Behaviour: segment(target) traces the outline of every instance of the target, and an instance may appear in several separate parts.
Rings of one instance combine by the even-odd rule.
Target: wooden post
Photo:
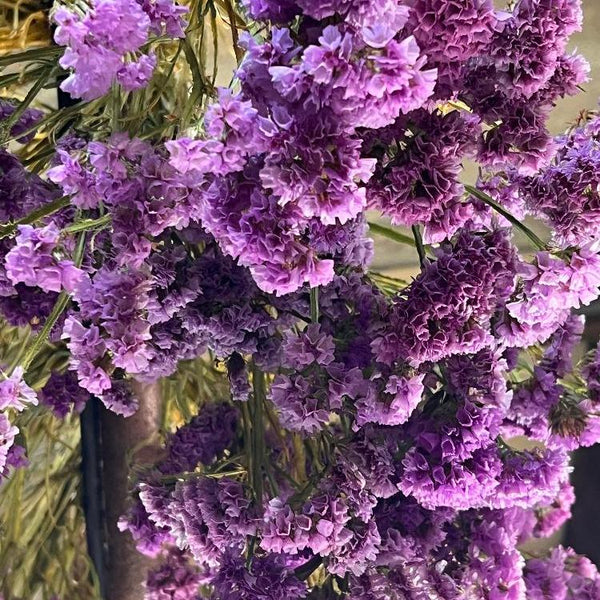
[[[159,384],[151,385],[136,383],[133,390],[139,401],[139,409],[136,414],[128,418],[118,416],[103,407],[100,412],[101,437],[100,452],[101,458],[106,540],[106,562],[105,566],[106,580],[106,600],[143,600],[144,593],[143,584],[152,561],[138,552],[129,532],[119,532],[117,525],[118,519],[126,512],[130,488],[129,481],[129,468],[131,463],[151,464],[157,461],[160,454],[160,448],[157,444],[157,438],[161,406]]]

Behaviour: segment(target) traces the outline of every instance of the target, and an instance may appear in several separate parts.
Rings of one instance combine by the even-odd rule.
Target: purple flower
[[[460,84],[461,72],[469,59],[488,52],[497,21],[494,11],[494,6],[492,0],[410,0],[411,9],[409,23],[409,27],[420,46],[426,51],[429,63],[438,69],[438,93],[446,94]]]
[[[401,377],[393,375],[388,378],[382,391],[378,394],[376,390],[372,388],[364,397],[358,399],[356,403],[357,412],[356,417],[356,422],[359,427],[367,423],[378,423],[382,425],[400,425],[406,422],[421,400],[424,387],[422,374],[418,374],[411,377]]]
[[[92,100],[106,94],[124,67],[125,54],[137,52],[146,41],[151,22],[149,17],[135,0],[95,0],[91,11],[83,16],[64,8],[60,8],[53,14],[57,26],[54,38],[57,44],[67,47],[60,61],[61,66],[73,71],[61,85],[62,89],[75,97]],[[146,58],[139,64],[135,77],[130,66],[126,65],[127,73],[120,76],[131,89],[145,85],[153,69]]]
[[[600,595],[600,577],[593,563],[584,557],[576,555],[574,551],[560,546],[555,549],[545,558],[532,558],[527,561],[524,572],[524,578],[527,590],[527,597],[533,600],[543,600],[550,597],[560,600],[571,598],[585,600],[590,600]]]
[[[145,591],[144,600],[197,600],[199,587],[204,578],[200,572],[190,562],[187,556],[182,552],[176,549],[171,549],[162,556],[159,566],[149,571],[145,585]]]
[[[312,323],[306,329],[298,335],[289,337],[284,345],[284,352],[286,364],[295,369],[301,370],[313,363],[323,366],[331,364],[334,360],[335,345],[331,336],[324,334],[318,324]]]
[[[119,530],[123,532],[127,531],[132,537],[136,545],[136,549],[141,553],[152,558],[156,558],[165,544],[173,543],[173,539],[166,527],[157,526],[150,518],[150,516],[141,500],[136,498],[128,509],[125,515],[121,516],[117,524]]]
[[[83,277],[83,273],[72,261],[57,258],[55,254],[58,245],[60,232],[55,224],[51,222],[47,226],[37,229],[29,225],[19,225],[18,233],[15,247],[5,255],[5,264],[7,276],[14,284],[23,283],[28,286],[39,287],[45,291],[59,292],[63,289],[72,292]]]
[[[514,249],[502,230],[480,236],[467,231],[461,231],[454,245],[446,245],[440,249],[437,260],[425,265],[421,274],[405,289],[392,306],[382,333],[374,339],[372,344],[379,361],[389,364],[402,360],[416,367],[426,361],[435,361],[456,354],[475,353],[493,343],[490,327],[490,320],[493,314],[511,294],[515,284],[514,267],[516,258]]]
[[[292,600],[299,600],[307,596],[306,584],[298,579],[291,568],[287,567],[285,557],[275,554],[271,554],[264,557],[254,556],[252,562],[252,571],[247,570],[244,563],[244,558],[235,552],[228,552],[211,582],[220,600],[278,600],[285,598]]]
[[[118,82],[125,90],[130,91],[140,89],[146,86],[152,75],[156,65],[156,57],[153,53],[148,55],[143,55],[136,61],[125,64],[117,73],[116,78]]]
[[[535,176],[525,178],[519,181],[519,189],[528,208],[535,214],[541,217],[551,226],[554,239],[563,247],[571,245],[583,245],[597,241],[600,224],[600,199],[596,191],[597,166],[600,159],[600,149],[596,131],[597,125],[593,119],[589,124],[575,129],[569,134],[556,139],[559,147],[551,165]]]
[[[25,382],[23,378],[24,374],[22,367],[16,367],[10,376],[4,376],[0,383],[0,412],[10,408],[20,412],[24,410],[27,405],[38,405],[38,399],[36,393]]]
[[[248,535],[255,535],[259,521],[241,483],[228,478],[213,479],[200,477],[178,484],[175,493],[173,506],[180,529],[197,563],[212,566],[217,566],[228,549],[237,549],[242,545]]]
[[[170,37],[177,38],[182,38],[185,34],[185,22],[183,18],[188,12],[188,7],[178,4],[177,0],[137,0],[150,19],[150,30],[157,35],[161,35],[165,34]]]
[[[118,380],[112,381],[110,389],[104,391],[99,397],[107,409],[118,415],[125,417],[129,417],[136,413],[139,407],[139,401],[135,396],[131,387],[131,382]]]
[[[37,123],[41,120],[44,115],[42,111],[32,108],[27,108],[17,120],[10,130],[10,135],[17,138],[18,142],[24,144],[30,142],[35,135],[35,131],[26,132],[33,129]],[[0,101],[0,122],[10,118],[16,109],[16,105],[13,102],[2,99]]]
[[[193,471],[198,464],[209,465],[225,450],[229,448],[235,439],[238,417],[236,409],[230,405],[224,403],[208,404],[202,408],[197,416],[168,437],[166,445],[168,456],[165,462],[161,467],[163,471],[176,473],[188,471]]]
[[[0,473],[3,474],[5,469],[9,462],[11,453],[16,436],[19,432],[18,428],[12,425],[5,413],[0,412]]]
[[[367,188],[367,197],[370,205],[391,218],[392,223],[406,225],[425,224],[425,234],[428,241],[436,242],[452,236],[472,215],[472,211],[468,205],[462,203],[463,188],[458,177],[462,167],[461,158],[474,152],[479,131],[479,120],[472,115],[464,116],[456,110],[444,116],[436,111],[432,115],[422,110],[408,122],[401,120],[373,136],[373,153],[380,152],[378,147],[383,139],[389,142],[389,152],[379,159],[374,175]]]
[[[593,301],[600,292],[600,280],[598,268],[600,264],[600,257],[588,248],[583,248],[572,253],[566,264],[564,260],[547,252],[538,252],[534,264],[520,263],[519,274],[523,282],[522,292],[513,300],[507,304],[508,318],[507,322],[499,326],[499,332],[506,340],[509,345],[524,346],[540,341],[544,341],[553,333],[556,328],[567,320],[571,308],[578,308]],[[510,324],[513,319],[517,323]]]
[[[58,418],[64,418],[72,409],[77,412],[81,412],[85,406],[90,396],[89,393],[78,385],[76,376],[71,372],[68,371],[62,374],[57,372],[53,372],[47,382],[39,393],[39,399],[42,404],[48,406]]]

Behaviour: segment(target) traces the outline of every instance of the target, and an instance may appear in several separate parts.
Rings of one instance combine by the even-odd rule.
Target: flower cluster
[[[20,225],[15,247],[6,254],[5,261],[6,275],[14,285],[21,283],[33,287],[38,287],[47,292],[58,292],[63,289],[72,293],[84,274],[69,260],[57,260],[55,253],[59,240],[60,232],[55,224],[51,222],[47,226],[37,229],[29,225]]]
[[[68,371],[52,374],[39,396],[58,416],[82,406],[90,392],[116,413],[127,417],[139,408],[130,380],[157,381],[208,350],[231,393],[200,401],[198,413],[165,439],[165,457],[137,477],[131,507],[120,523],[143,553],[163,560],[147,580],[147,599],[196,598],[199,585],[213,600],[279,600],[283,598],[534,600],[551,597],[587,600],[598,594],[598,575],[587,561],[560,547],[548,556],[528,560],[518,549],[526,539],[552,534],[570,515],[569,450],[600,441],[600,351],[579,365],[572,360],[585,323],[575,312],[600,297],[598,190],[598,118],[593,115],[564,136],[552,140],[544,124],[556,99],[574,92],[588,74],[583,58],[566,53],[567,39],[581,24],[579,0],[518,0],[500,12],[491,0],[244,0],[248,15],[262,23],[256,38],[246,32],[234,89],[219,90],[200,122],[174,139],[154,142],[121,132],[106,136],[85,130],[62,138],[47,174],[50,183],[26,172],[14,156],[0,152],[0,211],[8,227],[1,241],[0,309],[10,323],[33,325],[49,313],[57,294],[71,301],[51,333],[70,353]],[[98,0],[85,16],[59,9],[57,39],[68,46],[62,65],[75,69],[64,88],[86,99],[104,94],[115,81],[129,89],[144,84],[152,70],[151,55],[140,54],[150,35],[182,36],[182,9],[168,0]],[[408,284],[368,270],[374,244],[368,237],[367,208],[412,229],[413,237],[388,229],[388,236],[414,244],[420,270]],[[0,470],[19,459],[6,454],[17,433],[4,415],[36,400],[17,370],[0,385]],[[543,221],[552,229],[546,243],[522,222],[526,214]],[[464,182],[463,161],[475,160],[481,168],[476,190]],[[520,253],[513,233],[518,226],[536,246],[530,254]],[[523,434],[537,443],[522,451],[511,438]],[[53,212],[48,206],[63,195],[73,205]],[[42,206],[51,216],[27,216]]]
[[[15,439],[19,431],[17,427],[11,424],[9,417],[10,412],[20,412],[30,405],[36,405],[38,401],[36,394],[24,381],[22,368],[18,367],[8,376],[4,374],[0,384],[0,483],[10,469],[23,465],[23,448],[15,445]]]
[[[61,7],[53,14],[57,26],[54,38],[57,44],[67,47],[60,61],[60,66],[73,71],[60,86],[73,97],[93,100],[107,93],[116,82],[129,92],[147,86],[156,65],[156,57],[153,53],[145,54],[141,50],[148,40],[149,32],[161,35],[165,29],[167,35],[182,38],[184,34],[180,16],[187,11],[169,0],[95,0],[91,11],[82,16],[77,10]]]

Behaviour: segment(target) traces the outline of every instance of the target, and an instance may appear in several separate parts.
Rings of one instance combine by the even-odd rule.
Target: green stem
[[[253,386],[252,429],[254,457],[254,472],[253,479],[254,489],[258,506],[262,508],[263,490],[263,465],[265,458],[264,424],[263,419],[263,403],[266,397],[264,374],[260,371],[255,364],[252,368],[253,374]]]
[[[486,193],[471,185],[465,185],[465,190],[469,193],[489,206],[509,221],[513,225],[525,234],[539,250],[546,250],[547,248],[546,244],[530,229],[521,221],[509,212]]]
[[[377,224],[372,222],[368,222],[369,227],[370,231],[399,243],[401,243],[413,246],[415,245],[414,239],[409,236],[397,231],[394,229]]]
[[[38,48],[29,50],[0,57],[0,67],[2,67],[21,62],[30,62],[46,58],[53,59],[64,52],[64,48],[55,46],[48,46],[50,47]]]
[[[244,447],[247,464],[248,480],[250,486],[254,491],[254,481],[255,473],[254,464],[255,458],[253,448],[252,421],[249,408],[249,402],[241,402],[242,423],[244,439]]]
[[[427,260],[425,248],[423,242],[422,236],[418,225],[413,225],[411,229],[412,229],[415,244],[419,258],[420,265],[424,266]]]
[[[35,82],[28,92],[24,99],[10,116],[1,124],[4,131],[3,138],[7,138],[10,137],[10,132],[13,126],[19,119],[44,86],[54,72],[54,68],[50,68],[42,75]]]
[[[70,299],[68,293],[63,291],[60,294],[57,301],[39,334],[36,336],[26,352],[21,364],[25,372],[26,372],[30,365],[45,343],[52,329],[61,315],[67,307]]]
[[[70,302],[70,297],[68,293],[64,291],[59,294],[58,299],[40,332],[34,339],[26,352],[21,364],[23,369],[25,373],[33,361],[44,345],[52,329]],[[79,237],[73,257],[75,265],[80,266],[82,261],[85,245],[85,233]]]
[[[310,289],[310,305],[311,321],[314,323],[318,323],[320,318],[319,309],[319,287],[314,287]]]
[[[30,224],[35,222],[44,217],[54,213],[70,204],[70,197],[61,197],[40,207],[23,217],[12,223],[7,223],[0,226],[0,239],[6,237],[15,231],[18,225],[25,224]]]
[[[89,219],[83,220],[74,224],[63,229],[62,232],[66,234],[71,234],[89,230],[103,227],[111,222],[111,214],[107,214],[103,216],[96,219]]]

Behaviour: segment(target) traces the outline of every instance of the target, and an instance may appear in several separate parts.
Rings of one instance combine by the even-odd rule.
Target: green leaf
[[[374,233],[392,240],[396,242],[412,246],[415,246],[415,241],[413,238],[394,229],[371,222],[368,222],[369,229]]]
[[[18,225],[25,224],[31,224],[41,219],[54,213],[70,204],[70,197],[61,197],[40,207],[13,223],[4,224],[0,225],[0,239],[4,238],[11,234],[16,230]]]

